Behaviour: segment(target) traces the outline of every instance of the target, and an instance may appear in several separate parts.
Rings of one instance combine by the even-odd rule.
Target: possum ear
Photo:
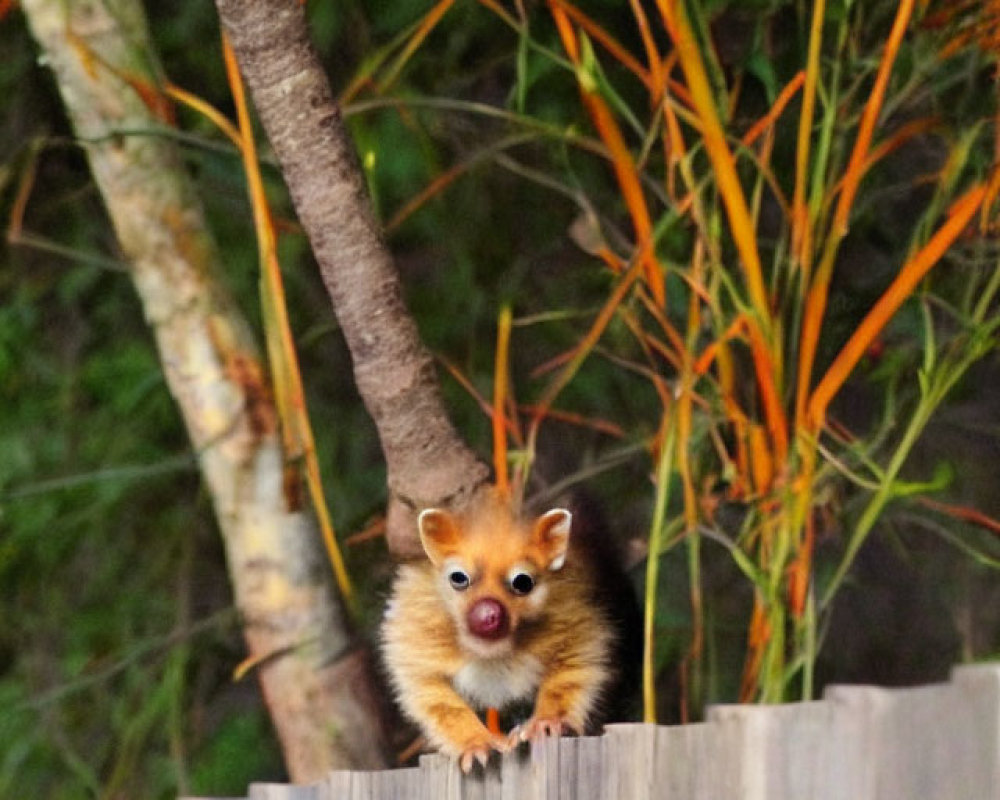
[[[427,555],[433,564],[438,565],[446,558],[455,552],[461,537],[459,525],[455,518],[448,512],[441,509],[431,508],[421,512],[418,518],[418,527],[422,545]]]
[[[547,512],[536,520],[533,530],[533,538],[535,546],[539,548],[543,562],[549,570],[556,571],[562,568],[565,562],[567,551],[572,520],[572,515],[567,509],[557,508]]]

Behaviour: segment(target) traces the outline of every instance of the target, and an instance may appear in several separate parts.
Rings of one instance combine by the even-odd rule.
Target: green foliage
[[[243,655],[211,513],[156,353],[79,151],[71,144],[50,76],[38,66],[20,16],[0,24],[0,210],[9,215],[35,139],[43,142],[24,229],[45,240],[0,245],[0,782],[0,797],[172,797],[179,792],[241,794],[249,780],[280,777],[279,756],[253,686],[232,685],[230,674]],[[387,223],[427,185],[457,164],[467,171],[387,233],[414,313],[428,346],[490,396],[496,314],[506,301],[515,308],[512,373],[519,402],[535,403],[549,381],[532,370],[577,343],[616,280],[577,244],[575,222],[592,215],[610,244],[620,252],[632,235],[618,187],[598,144],[550,18],[540,4],[517,30],[477,3],[456,4],[389,87],[359,94],[346,109],[378,215]],[[935,278],[935,293],[913,298],[884,333],[883,350],[863,362],[836,412],[860,439],[845,444],[815,511],[829,518],[829,538],[819,543],[819,580],[829,582],[843,547],[835,533],[875,516],[900,555],[883,559],[955,616],[999,605],[984,566],[997,558],[995,541],[964,523],[926,512],[898,490],[951,477],[945,498],[998,515],[992,466],[997,456],[997,365],[991,336],[967,326],[976,297],[967,294],[996,248],[966,249]],[[891,114],[938,115],[942,129],[872,169],[833,286],[817,367],[824,368],[886,285],[912,242],[930,231],[913,224],[933,194],[912,178],[939,169],[943,152],[970,130],[968,172],[986,170],[995,90],[982,56],[970,51],[938,65],[927,35],[905,46],[897,76],[900,100]],[[649,446],[661,412],[644,351],[620,315],[562,394],[556,407],[622,427],[624,442],[587,427],[545,422],[534,472],[540,487],[587,475],[628,538],[644,535],[653,503]],[[291,313],[328,495],[340,536],[359,531],[385,503],[384,471],[376,437],[353,387],[350,360],[303,238],[286,233],[281,242]],[[731,120],[745,130],[803,64],[806,39],[793,3],[771,0],[749,3],[697,3],[702,38],[735,43],[714,66],[717,89],[741,76],[744,88]],[[226,280],[249,318],[259,321],[256,252],[238,156],[203,120],[183,110],[184,150],[227,264]],[[733,700],[738,690],[752,589],[722,542],[703,542],[706,700]],[[337,91],[380,54],[391,63],[394,42],[420,19],[411,2],[309,3],[313,30]],[[212,4],[146,4],[167,76],[223,110],[230,110]],[[657,603],[661,719],[676,719],[682,704],[679,676],[692,632],[689,557],[678,537],[682,490],[673,478]],[[870,89],[873,56],[891,19],[890,2],[828,3],[827,53],[835,47],[841,19],[854,25],[840,50],[844,97],[828,99],[834,121]],[[748,508],[724,495],[731,474],[713,472],[719,432],[703,421],[691,432],[692,455],[705,500],[718,502],[719,528],[745,537]],[[689,225],[666,212],[656,221],[672,320],[687,319],[684,273],[696,238]],[[369,620],[375,620],[388,570],[380,542],[346,550]],[[467,440],[489,458],[489,423],[466,391],[442,372],[447,407]],[[621,66],[595,46],[608,102],[645,120],[644,94]],[[641,61],[643,49],[626,4],[607,1],[586,8]],[[872,678],[872,658],[861,651],[850,665],[821,657],[822,680]],[[995,623],[984,617],[961,645],[973,657],[1000,652]],[[901,426],[932,399],[944,408],[918,445],[904,439]],[[661,148],[624,125],[647,176],[664,174]],[[787,192],[795,137],[778,133],[771,168]],[[919,630],[899,638],[873,631],[873,653],[918,651]],[[860,603],[884,587],[865,571],[846,579]],[[932,641],[959,646],[944,612],[925,626]],[[763,214],[764,263],[780,261],[774,222]],[[278,216],[292,216],[272,166],[269,187]],[[902,445],[914,444],[906,469],[884,468]],[[968,374],[963,359],[977,347],[985,362]],[[974,561],[937,545],[943,538],[972,553]],[[644,190],[662,202],[665,188],[653,179]],[[714,337],[710,319],[698,333],[701,347]],[[844,145],[834,142],[829,158],[841,164]],[[924,346],[934,335],[936,359],[929,364]],[[918,93],[907,81],[932,72]],[[677,376],[658,364],[671,389]]]
[[[228,717],[206,744],[203,752],[199,753],[192,763],[189,791],[194,794],[209,795],[239,795],[245,792],[250,782],[262,780],[262,775],[270,775],[273,781],[282,773],[281,763],[277,753],[270,744],[271,733],[270,722],[263,710],[258,708],[254,713]]]
[[[244,693],[237,704],[219,705],[230,671],[243,655],[240,634],[232,615],[219,543],[178,413],[165,385],[159,359],[127,274],[115,261],[118,252],[78,151],[66,145],[65,122],[48,75],[35,65],[32,43],[18,17],[0,27],[5,55],[0,71],[3,94],[0,139],[10,160],[3,165],[2,210],[8,215],[28,161],[23,142],[44,137],[23,229],[29,236],[45,238],[41,245],[10,243],[0,250],[0,505],[0,762],[0,797],[176,797],[189,765],[200,791],[219,794],[264,771],[280,777],[276,744],[260,730],[264,712],[253,692]],[[213,766],[215,734],[242,720],[257,720],[251,765]],[[252,264],[253,253],[244,244],[238,258]],[[250,271],[230,277],[253,287]]]

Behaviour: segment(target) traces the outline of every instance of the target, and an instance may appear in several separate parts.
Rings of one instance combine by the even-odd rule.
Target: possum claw
[[[517,726],[511,731],[509,738],[512,745],[528,741],[534,741],[546,737],[558,737],[570,729],[561,718],[537,718],[533,717],[527,721]]]
[[[465,774],[469,774],[471,771],[475,762],[479,762],[484,768],[488,760],[489,752],[487,748],[472,748],[462,753],[459,759],[459,764],[461,771]]]
[[[492,749],[504,754],[510,747],[510,743],[506,737],[500,736],[491,736],[488,740],[469,746],[459,754],[459,766],[463,773],[469,774],[477,761],[484,769],[488,762]]]

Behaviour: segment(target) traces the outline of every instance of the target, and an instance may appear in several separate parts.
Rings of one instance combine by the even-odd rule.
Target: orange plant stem
[[[663,64],[649,25],[648,19],[642,7],[640,0],[630,0],[630,6],[642,39],[649,65],[650,87],[650,95],[654,108],[660,97],[665,88],[665,78]]]
[[[505,410],[508,387],[508,356],[512,316],[510,306],[503,306],[499,318],[494,373],[494,390],[492,414],[492,426],[495,481],[498,492],[505,497],[509,494],[507,459],[507,422]]]
[[[237,114],[241,154],[248,185],[260,255],[265,320],[271,320],[265,331],[276,401],[282,424],[282,439],[286,449],[286,459],[303,458],[305,479],[338,588],[347,607],[353,613],[357,612],[354,591],[335,533],[323,492],[312,431],[309,423],[305,397],[287,309],[282,276],[277,256],[275,232],[259,167],[245,90],[234,52],[227,36],[222,34],[224,62]]]
[[[807,514],[805,521],[805,536],[797,554],[787,569],[787,594],[789,611],[793,619],[800,620],[805,610],[809,586],[812,576],[811,568],[815,537],[815,525],[811,514]]]
[[[562,0],[551,0],[551,2],[557,4],[561,11],[571,18],[627,69],[635,75],[651,91],[655,91],[655,85],[652,80],[651,74],[633,57],[629,51],[596,22],[573,4]]]
[[[701,124],[702,140],[710,159],[729,222],[731,233],[742,263],[753,314],[748,326],[758,383],[760,387],[779,470],[783,468],[787,445],[787,432],[780,400],[779,373],[776,368],[780,354],[776,340],[772,341],[773,323],[757,245],[755,227],[717,111],[703,61],[683,3],[676,0],[657,0],[657,5],[676,48],[679,61],[684,72],[696,114]]]
[[[385,93],[395,81],[409,60],[453,4],[455,0],[439,0],[425,15],[409,40],[384,77],[380,81],[378,87],[379,94]]]
[[[500,726],[498,709],[494,707],[488,707],[486,714],[486,727],[491,733],[498,734],[502,733]]]
[[[802,86],[805,78],[805,73],[800,70],[783,88],[770,109],[741,137],[742,145],[749,146],[771,125],[781,116],[790,101]]]
[[[167,81],[163,87],[164,93],[172,99],[185,105],[200,113],[213,123],[231,140],[236,147],[242,147],[242,139],[240,133],[227,117],[202,98]]]
[[[491,404],[480,394],[476,388],[457,366],[439,355],[437,359],[440,364],[473,399],[486,416],[493,418],[493,409]],[[517,426],[508,418],[506,422],[507,433],[518,446],[522,446],[523,442]]]
[[[549,6],[565,49],[576,67],[581,97],[596,128],[610,155],[614,172],[624,201],[629,212],[636,236],[639,258],[643,265],[645,279],[657,304],[665,306],[665,289],[663,273],[653,247],[651,219],[634,161],[615,118],[595,87],[590,85],[591,78],[585,76],[581,65],[579,46],[572,25],[560,0],[549,0]]]
[[[643,263],[637,260],[619,279],[610,296],[598,314],[597,318],[587,333],[575,349],[572,358],[554,378],[538,402],[528,433],[527,450],[533,451],[539,426],[557,396],[576,373],[585,358],[597,343],[619,306],[638,277]]]
[[[748,325],[748,333],[755,374],[764,410],[766,424],[773,448],[774,466],[776,472],[780,473],[784,469],[788,448],[788,437],[787,422],[781,400],[780,390],[775,380],[776,370],[766,343],[763,339],[759,328],[754,325]]]
[[[957,505],[940,502],[928,497],[920,497],[917,501],[927,507],[941,512],[960,520],[979,526],[995,534],[1000,535],[1000,521],[976,509]]]
[[[713,362],[716,363],[719,383],[726,415],[733,427],[733,435],[737,473],[732,489],[736,496],[741,496],[751,484],[750,477],[750,462],[747,446],[747,419],[736,398],[735,386],[736,382],[734,365],[728,346],[730,340],[742,334],[746,327],[746,319],[744,315],[738,315],[718,339],[707,346],[694,365],[694,370],[697,375],[701,375],[709,369]]]
[[[826,305],[830,280],[839,243],[846,233],[850,210],[860,184],[877,120],[882,107],[892,68],[913,9],[914,0],[900,0],[895,20],[881,58],[875,81],[861,118],[857,138],[845,173],[832,224],[819,266],[807,294],[801,333],[796,391],[796,418],[799,424],[805,424],[805,413],[813,364]]]
[[[728,217],[733,237],[742,262],[752,307],[757,317],[757,324],[769,333],[771,326],[771,316],[752,218],[736,171],[734,159],[728,145],[695,36],[691,28],[683,3],[676,0],[657,0],[657,4],[677,51],[679,61],[684,72],[696,114],[701,124],[701,132],[706,151],[709,156]]]
[[[830,402],[868,348],[900,306],[913,292],[919,283],[953,243],[972,219],[986,195],[986,184],[978,183],[955,202],[946,221],[931,238],[902,268],[899,274],[871,309],[837,355],[811,395],[808,406],[808,418],[811,429],[815,432],[822,426],[826,410]]]

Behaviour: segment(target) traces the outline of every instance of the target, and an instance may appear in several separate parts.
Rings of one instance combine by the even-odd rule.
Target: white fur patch
[[[516,700],[529,699],[536,692],[542,676],[542,663],[529,653],[503,658],[484,660],[470,660],[456,675],[453,681],[454,688],[471,704],[480,707],[502,707]]]

